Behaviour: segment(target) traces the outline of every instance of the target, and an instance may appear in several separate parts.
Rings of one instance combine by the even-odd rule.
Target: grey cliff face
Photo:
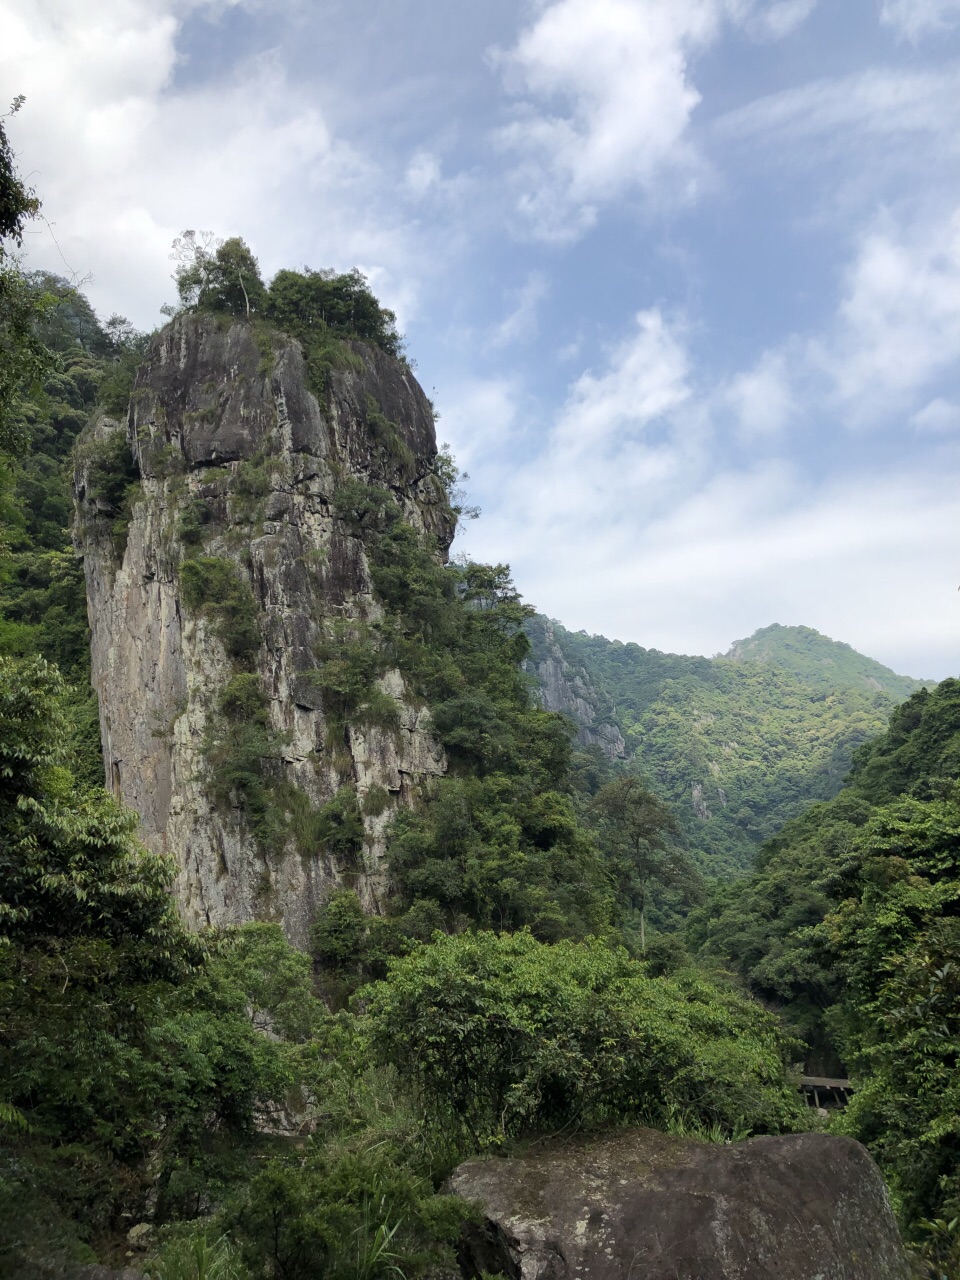
[[[398,805],[409,804],[422,780],[446,769],[427,709],[408,691],[398,670],[386,670],[377,679],[379,694],[394,705],[387,727],[372,721],[333,725],[311,676],[323,638],[374,625],[381,618],[362,541],[332,505],[338,487],[356,480],[388,489],[410,523],[433,536],[443,557],[453,534],[453,517],[434,469],[436,447],[432,408],[407,367],[365,343],[346,343],[345,366],[326,371],[325,394],[314,395],[299,344],[244,323],[203,315],[181,317],[155,337],[136,379],[126,424],[102,418],[90,426],[78,450],[76,543],[84,560],[91,631],[93,682],[99,697],[107,786],[141,816],[143,841],[177,861],[176,892],[185,918],[195,926],[279,919],[293,943],[304,945],[317,908],[335,884],[356,886],[367,910],[376,911],[383,894],[384,829]],[[246,668],[260,679],[269,730],[282,747],[272,766],[276,780],[321,807],[344,787],[355,788],[363,815],[363,852],[359,865],[345,866],[321,846],[305,850],[284,838],[267,847],[247,830],[242,803],[214,803],[209,782],[208,750],[221,696],[236,671],[230,635],[184,597],[183,564],[195,555],[225,562],[255,606],[256,644]],[[106,509],[93,478],[96,453],[121,444],[126,436],[140,474],[122,555],[117,555],[117,510]],[[375,788],[377,804],[362,804]]]
[[[539,698],[544,710],[563,714],[577,725],[576,742],[582,746],[599,746],[610,759],[625,758],[626,745],[620,730],[615,724],[602,721],[596,709],[598,694],[584,675],[574,670],[568,662],[556,641],[551,623],[543,619],[542,653],[539,659],[527,663],[537,680]]]
[[[479,1203],[486,1220],[463,1237],[460,1259],[465,1276],[502,1272],[513,1280],[888,1280],[908,1280],[908,1265],[881,1177],[864,1148],[852,1140],[817,1134],[757,1138],[731,1145],[702,1143],[639,1129],[539,1148],[525,1158],[468,1160],[452,1175],[448,1190]]]

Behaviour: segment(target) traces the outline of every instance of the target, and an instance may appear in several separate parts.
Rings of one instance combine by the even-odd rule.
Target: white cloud
[[[900,37],[915,42],[925,36],[946,30],[960,22],[960,0],[884,0],[881,10],[881,22],[893,28]]]
[[[753,369],[734,377],[721,395],[737,416],[742,437],[747,440],[779,434],[785,428],[795,409],[786,353],[782,351],[769,351],[764,354]]]
[[[667,170],[688,177],[698,166],[684,138],[691,114],[701,97],[688,79],[689,51],[710,42],[716,31],[721,10],[715,0],[561,0],[542,9],[533,24],[522,31],[513,50],[495,55],[509,88],[525,98],[515,120],[498,134],[501,146],[520,155],[521,207],[544,237],[560,237],[590,224],[598,205],[624,191],[648,185]]]
[[[598,375],[588,370],[574,383],[554,433],[554,441],[576,452],[590,453],[603,446],[620,449],[631,442],[651,423],[681,405],[689,396],[687,355],[678,334],[657,308],[637,313],[635,332],[612,350],[607,370]]]
[[[605,368],[598,373],[587,371],[574,381],[550,431],[537,433],[524,450],[514,440],[509,461],[504,460],[496,477],[497,503],[477,530],[468,534],[471,549],[488,546],[490,537],[521,545],[532,540],[548,559],[584,536],[584,530],[598,520],[614,541],[633,526],[632,513],[663,508],[681,483],[696,471],[696,425],[682,419],[690,396],[688,358],[679,334],[657,310],[638,313],[633,333],[611,351]]]
[[[449,442],[459,465],[477,477],[479,471],[497,465],[496,460],[517,447],[521,430],[518,424],[520,389],[513,379],[501,377],[485,379],[468,377],[459,382],[449,381],[437,401],[441,416],[438,426],[438,436]]]
[[[408,188],[416,198],[421,198],[441,183],[441,174],[440,163],[436,156],[426,151],[419,151],[412,158],[407,168],[405,176],[405,182]]]
[[[908,233],[887,221],[864,237],[848,276],[834,331],[827,337],[810,344],[810,365],[828,374],[834,393],[853,425],[870,424],[908,406],[912,398],[939,375],[955,364],[960,344],[960,213],[960,209],[938,224],[912,227]]]
[[[539,305],[548,294],[548,283],[543,273],[535,271],[530,273],[525,283],[514,295],[515,306],[496,327],[487,344],[489,348],[506,347],[529,340],[536,335]]]
[[[648,198],[689,200],[699,193],[709,170],[688,137],[690,121],[702,97],[690,78],[690,60],[714,41],[725,19],[743,25],[754,38],[780,39],[794,31],[812,11],[818,0],[780,0],[766,5],[750,0],[560,0],[540,7],[536,19],[522,31],[513,49],[490,55],[503,74],[506,87],[522,100],[513,121],[496,134],[500,147],[521,157],[514,179],[519,187],[518,205],[537,235],[549,240],[568,240],[593,224],[600,206],[626,193],[641,190]]]
[[[232,67],[223,77],[178,90],[173,81],[181,23],[190,11],[207,7],[187,0],[92,0],[80,8],[63,0],[0,0],[5,37],[0,53],[0,79],[28,97],[25,107],[10,125],[23,168],[37,188],[65,259],[81,277],[92,275],[91,299],[105,310],[120,310],[152,328],[160,305],[171,297],[169,243],[185,226],[210,228],[221,234],[243,234],[268,272],[309,259],[319,265],[360,266],[376,278],[388,304],[409,312],[415,301],[411,280],[416,253],[410,228],[385,195],[383,177],[367,157],[334,135],[306,92],[288,83],[280,59],[269,51]],[[31,262],[62,273],[66,268],[49,236],[44,231],[30,239]]]
[[[950,402],[941,397],[937,397],[913,414],[909,422],[917,431],[941,433],[950,432],[960,429],[960,406]]]
[[[778,1],[747,15],[746,24],[748,33],[759,39],[777,40],[785,38],[801,26],[816,8],[818,0],[776,0]]]

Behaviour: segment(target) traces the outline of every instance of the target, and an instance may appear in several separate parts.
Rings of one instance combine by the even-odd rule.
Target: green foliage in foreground
[[[123,1252],[126,1226],[149,1217],[161,1232],[152,1275],[285,1278],[425,1276],[449,1265],[466,1206],[436,1193],[446,1175],[470,1151],[559,1125],[639,1120],[724,1133],[792,1128],[803,1115],[782,1065],[787,1045],[762,1009],[692,975],[660,980],[603,942],[544,944],[527,935],[404,936],[404,958],[378,961],[386,976],[358,996],[354,1013],[328,1014],[314,993],[309,960],[289,947],[276,924],[256,924],[199,939],[184,932],[166,887],[173,868],[135,843],[131,820],[102,790],[79,792],[63,762],[62,681],[43,661],[2,659],[0,663],[0,1075],[0,1272],[39,1278],[53,1266]],[[343,904],[316,942],[348,968],[369,944],[366,921]]]
[[[136,820],[102,791],[79,791],[64,764],[63,681],[44,661],[0,659],[0,1066],[8,1155],[0,1169],[0,1267],[29,1276],[31,1257],[60,1240],[68,1250],[111,1229],[121,1211],[140,1213],[151,1196],[161,1216],[207,1195],[252,1136],[255,1108],[288,1088],[290,1076],[282,1049],[256,1031],[248,1016],[251,996],[212,965],[180,924],[167,888],[173,871],[167,862],[139,848],[132,835]]]
[[[627,1121],[664,1127],[674,1108],[732,1132],[745,1125],[757,1132],[775,1132],[802,1126],[804,1109],[787,1078],[784,1064],[790,1048],[776,1021],[757,1005],[691,974],[669,979],[648,977],[642,965],[600,940],[544,945],[525,933],[510,936],[484,933],[441,938],[392,964],[388,980],[364,989],[362,997],[373,1043],[382,1061],[393,1063],[442,1126],[460,1126],[479,1149],[509,1138],[573,1125],[596,1126]]]

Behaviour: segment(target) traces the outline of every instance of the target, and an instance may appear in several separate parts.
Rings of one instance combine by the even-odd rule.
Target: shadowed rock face
[[[487,1222],[471,1229],[461,1248],[461,1266],[466,1276],[501,1272],[515,1280],[786,1280],[908,1280],[908,1266],[880,1174],[865,1150],[852,1140],[812,1134],[757,1138],[728,1146],[700,1143],[641,1129],[537,1149],[522,1158],[469,1160],[454,1173],[448,1189],[481,1205]]]
[[[609,759],[623,759],[626,754],[626,745],[620,730],[611,720],[605,721],[597,709],[602,699],[582,669],[578,672],[570,666],[555,639],[553,627],[548,619],[538,617],[528,624],[527,633],[534,646],[534,655],[525,663],[526,669],[537,679],[539,700],[544,709],[564,715],[576,725],[576,742],[582,747],[599,746]]]
[[[99,697],[107,786],[140,815],[145,843],[176,858],[176,890],[183,914],[194,925],[280,919],[292,941],[303,946],[317,909],[333,885],[346,881],[357,888],[368,910],[376,911],[383,892],[383,832],[397,805],[410,802],[421,780],[446,769],[426,708],[410,695],[399,672],[387,671],[378,678],[379,691],[395,702],[395,725],[361,721],[336,730],[324,717],[323,700],[309,674],[318,666],[318,645],[336,628],[367,627],[381,618],[363,545],[350,524],[337,517],[333,496],[344,483],[359,481],[389,489],[409,522],[435,538],[439,555],[445,557],[455,522],[435,472],[436,446],[432,409],[408,367],[364,343],[347,343],[341,367],[326,371],[324,393],[314,395],[299,343],[242,322],[202,315],[181,317],[156,336],[138,373],[125,424],[102,418],[90,426],[78,449],[76,542],[86,570],[94,684]],[[290,839],[267,848],[248,831],[243,804],[212,803],[207,760],[221,693],[239,668],[209,609],[190,608],[182,587],[182,562],[196,554],[230,562],[255,605],[256,651],[242,669],[258,676],[267,701],[270,728],[283,746],[271,766],[273,781],[291,785],[319,807],[346,785],[362,800],[375,786],[378,800],[364,816],[363,856],[346,867],[319,846],[305,850]],[[117,550],[117,516],[98,497],[90,458],[127,438],[141,476],[122,553]]]

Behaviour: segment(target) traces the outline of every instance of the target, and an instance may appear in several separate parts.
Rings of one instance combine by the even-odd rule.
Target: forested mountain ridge
[[[565,713],[580,723],[580,741],[623,742],[618,754],[645,777],[653,790],[674,808],[687,842],[702,868],[710,874],[730,875],[749,867],[758,847],[812,801],[829,799],[838,792],[857,747],[884,729],[895,703],[922,685],[808,628],[769,627],[734,645],[727,655],[710,658],[670,654],[572,631],[538,616],[527,625],[532,647],[530,671],[537,676],[545,706]]]

